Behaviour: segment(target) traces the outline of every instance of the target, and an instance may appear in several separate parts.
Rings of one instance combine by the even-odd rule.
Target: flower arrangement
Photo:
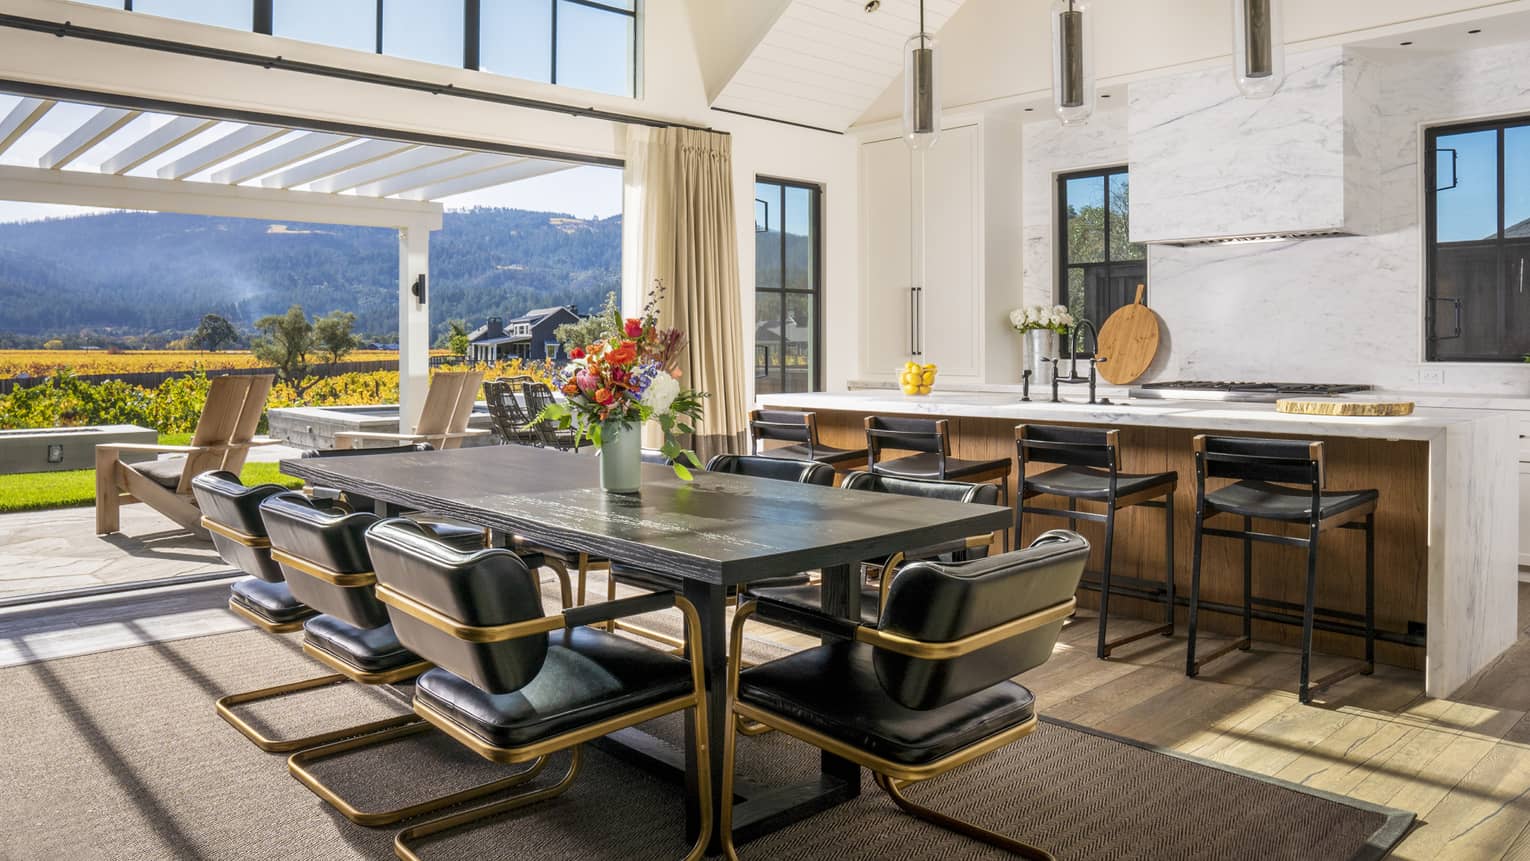
[[[1066,333],[1076,322],[1065,305],[1032,305],[1014,309],[1010,312],[1009,319],[1013,329],[1022,333],[1037,330],[1048,330],[1061,335]]]
[[[656,281],[639,318],[610,319],[603,336],[587,343],[565,345],[571,361],[555,374],[555,385],[566,398],[547,406],[532,422],[550,420],[562,429],[573,428],[580,443],[587,439],[598,448],[603,446],[603,429],[606,424],[639,425],[650,420],[658,422],[663,435],[662,453],[670,460],[677,475],[686,481],[693,477],[684,462],[700,467],[698,455],[680,445],[680,436],[692,434],[701,416],[701,401],[708,395],[682,386],[676,361],[687,340],[682,331],[657,325],[658,306],[664,287]]]

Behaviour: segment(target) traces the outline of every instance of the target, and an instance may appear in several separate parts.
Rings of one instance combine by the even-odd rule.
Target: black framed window
[[[821,390],[821,307],[821,188],[813,184],[763,177],[757,178],[755,194],[756,277],[755,386],[758,394]]]
[[[1148,282],[1145,245],[1129,242],[1129,176],[1125,166],[1061,174],[1057,178],[1058,212],[1057,241],[1058,274],[1056,303],[1066,305],[1076,320],[1088,320],[1098,326],[1113,312],[1134,300],[1136,286]]]
[[[1426,295],[1426,358],[1431,361],[1519,362],[1530,353],[1530,116],[1512,119],[1427,129],[1425,157],[1427,290]]]
[[[635,98],[638,76],[638,0],[84,0],[94,4],[394,56]]]

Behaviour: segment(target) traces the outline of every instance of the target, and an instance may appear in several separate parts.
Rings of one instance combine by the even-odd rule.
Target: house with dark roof
[[[467,357],[470,361],[487,363],[518,358],[524,360],[566,361],[567,357],[554,335],[556,328],[564,324],[578,322],[580,318],[574,305],[532,310],[507,322],[499,317],[493,317],[469,334],[469,347]]]

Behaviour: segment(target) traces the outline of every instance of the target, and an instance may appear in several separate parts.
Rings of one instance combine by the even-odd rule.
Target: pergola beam
[[[216,125],[217,121],[192,117],[175,117],[168,122],[127,146],[103,162],[101,166],[101,173],[120,175],[126,173]]]
[[[141,112],[118,108],[101,108],[94,114],[39,159],[39,166],[46,169],[60,170],[128,123],[140,116]]]
[[[366,140],[361,143],[287,169],[262,179],[261,184],[268,188],[288,189],[414,149],[418,145],[385,140]]]
[[[57,104],[54,100],[31,98],[22,98],[0,122],[0,155],[6,151]]]
[[[313,183],[311,189],[318,192],[335,193],[347,191],[362,185],[406,173],[424,167],[462,158],[470,153],[465,151],[439,147],[419,147],[332,175]]]
[[[356,194],[374,197],[385,197],[512,164],[526,159],[490,153],[472,153],[462,157],[411,170],[385,179],[358,186],[354,189]]]
[[[211,175],[211,182],[223,184],[238,184],[334,149],[356,140],[350,136],[319,132],[307,132],[268,150],[218,170]]]
[[[580,166],[573,163],[534,159],[527,159],[506,166],[443,182],[421,188],[399,195],[398,199],[421,201],[437,200],[451,196],[574,168]]]
[[[290,133],[291,129],[256,125],[245,125],[159,169],[157,174],[161,179],[180,180],[232,158],[279,137]]]

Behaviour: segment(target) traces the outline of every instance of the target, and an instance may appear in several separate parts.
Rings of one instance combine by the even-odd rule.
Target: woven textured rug
[[[215,715],[211,701],[222,695],[323,673],[301,653],[298,640],[250,630],[0,669],[6,791],[0,794],[0,859],[264,859],[274,854],[313,859],[391,858],[392,829],[367,829],[343,820],[287,774],[283,756],[262,753]],[[1308,791],[1058,723],[1045,723],[1029,738],[941,778],[909,789],[909,797],[1046,847],[1062,859],[1378,859],[1407,831],[1412,815]],[[428,842],[423,853],[429,859],[678,858],[685,848],[679,787],[588,747],[585,770],[567,794],[514,815]],[[868,779],[860,798],[741,847],[743,858],[818,858],[982,859],[1010,857],[902,814]],[[316,770],[352,801],[380,805],[420,800],[505,774],[436,733],[326,761]],[[246,711],[277,733],[307,733],[405,711],[407,692],[350,685],[297,695]],[[817,752],[778,733],[740,741],[740,775],[760,783],[805,779],[816,772]],[[643,727],[673,745],[681,735],[678,715]],[[534,786],[555,779],[563,763],[554,760]]]

